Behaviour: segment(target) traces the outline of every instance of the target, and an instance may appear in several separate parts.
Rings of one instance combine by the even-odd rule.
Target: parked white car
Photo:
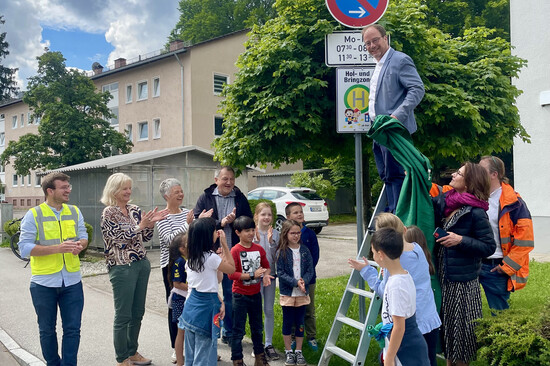
[[[304,218],[306,225],[313,230],[316,234],[320,233],[323,227],[328,225],[329,216],[327,204],[313,189],[302,187],[259,187],[249,192],[247,198],[249,199],[264,199],[273,201],[277,207],[276,227],[280,230],[282,223],[286,218],[285,209],[287,205],[293,202],[297,202],[302,206],[304,214]]]

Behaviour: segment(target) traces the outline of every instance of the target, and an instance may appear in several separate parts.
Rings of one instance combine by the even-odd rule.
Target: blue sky
[[[6,32],[6,39],[9,44],[8,50],[10,54],[1,62],[5,66],[18,69],[16,80],[21,90],[26,90],[27,78],[36,75],[38,64],[36,58],[41,55],[46,47],[53,51],[60,51],[66,59],[66,66],[90,71],[92,63],[96,61],[105,66],[114,65],[114,60],[121,57],[129,59],[163,48],[168,36],[178,20],[179,16],[178,6],[179,0],[25,0],[3,0],[0,14],[4,16],[5,23],[0,28],[0,32]]]
[[[98,61],[102,66],[107,66],[109,54],[116,48],[105,40],[105,34],[99,34],[89,33],[79,30],[59,30],[43,27],[42,34],[42,39],[50,41],[50,51],[60,51],[66,59],[66,65],[76,67],[83,70],[90,70],[92,63]]]

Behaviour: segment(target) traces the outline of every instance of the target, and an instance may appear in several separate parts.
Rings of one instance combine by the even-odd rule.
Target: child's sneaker
[[[296,364],[296,358],[295,354],[291,351],[287,351],[286,354],[285,366],[295,366]]]
[[[279,359],[279,355],[276,351],[272,345],[268,345],[265,349],[265,353],[267,357],[271,360],[277,360]]]
[[[295,357],[296,365],[299,366],[306,366],[307,364],[307,363],[301,351],[296,351],[295,353]]]
[[[315,338],[312,338],[308,340],[308,344],[311,349],[315,352],[319,351],[318,350],[318,344]]]

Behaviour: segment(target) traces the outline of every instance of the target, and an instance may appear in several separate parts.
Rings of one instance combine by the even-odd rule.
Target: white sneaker
[[[174,350],[171,357],[171,361],[173,364],[177,363],[177,359],[176,355],[175,350]]]

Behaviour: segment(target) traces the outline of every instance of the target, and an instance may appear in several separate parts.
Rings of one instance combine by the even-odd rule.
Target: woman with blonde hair
[[[110,281],[112,285],[115,313],[113,328],[113,336],[116,358],[119,366],[142,365],[147,365],[153,362],[138,353],[138,341],[142,318],[145,312],[145,304],[148,280],[151,266],[146,256],[146,252],[143,243],[152,239],[155,223],[167,217],[168,210],[158,211],[156,208],[143,214],[139,207],[129,203],[132,191],[132,179],[124,173],[115,173],[109,177],[105,185],[101,202],[106,206],[101,217],[101,228],[105,246],[105,255]]]

